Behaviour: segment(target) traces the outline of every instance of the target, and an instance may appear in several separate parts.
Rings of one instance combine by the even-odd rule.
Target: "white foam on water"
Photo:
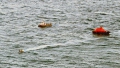
[[[102,12],[94,12],[97,14],[103,14],[110,15],[114,15],[114,16],[116,15],[112,13]]]
[[[51,45],[43,45],[36,47],[34,47],[22,50],[25,52],[33,50],[41,49],[49,47],[53,47],[60,46],[64,46],[64,44],[55,44]]]
[[[65,43],[59,43],[48,45],[41,45],[36,47],[32,47],[27,49],[20,49],[24,52],[35,50],[41,49],[49,47],[64,46],[72,45],[79,42],[80,41],[78,41],[70,40]],[[19,53],[23,53],[21,52],[19,51]]]

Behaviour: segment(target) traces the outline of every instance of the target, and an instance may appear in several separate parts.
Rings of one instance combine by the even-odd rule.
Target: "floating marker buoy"
[[[43,22],[41,23],[37,26],[43,28],[47,27],[51,27],[53,25],[51,23],[47,23]]]
[[[110,32],[106,30],[101,26],[97,28],[95,28],[92,32],[93,34],[98,35],[109,35]]]
[[[21,49],[20,48],[19,53],[23,53],[24,51],[25,50]]]

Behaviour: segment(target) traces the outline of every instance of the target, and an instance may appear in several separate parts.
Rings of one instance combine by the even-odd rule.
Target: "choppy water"
[[[0,44],[0,68],[120,68],[120,44],[119,46],[120,40],[120,1],[118,0],[0,0],[0,39],[1,37]],[[97,37],[92,35],[92,29],[101,25],[104,26],[107,30],[111,31],[111,35],[107,37]],[[43,28],[45,29],[38,28],[38,24],[43,21],[48,22],[52,22],[53,26],[49,28]],[[26,52],[22,54],[19,54],[17,50],[22,49],[26,50]]]

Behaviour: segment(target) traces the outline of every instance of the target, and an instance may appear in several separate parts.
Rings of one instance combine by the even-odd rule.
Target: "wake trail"
[[[63,46],[74,45],[80,42],[78,41],[80,40],[76,41],[78,40],[74,41],[76,40],[70,40],[65,43],[59,43],[47,45],[42,45],[35,47],[33,47],[25,49],[19,49],[19,53],[20,53],[26,52],[34,50],[43,49],[48,47],[52,47]]]
[[[19,53],[21,53],[34,50],[43,49],[48,47],[52,47],[61,46],[65,46],[65,44],[54,44],[50,45],[43,45],[36,47],[34,47],[26,49],[21,49],[20,48]]]

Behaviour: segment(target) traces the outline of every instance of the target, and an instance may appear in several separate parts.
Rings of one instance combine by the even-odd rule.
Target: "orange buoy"
[[[53,25],[51,23],[47,23],[43,22],[41,23],[37,26],[43,28],[47,27],[51,27]]]
[[[101,26],[97,28],[95,28],[92,32],[93,34],[98,35],[109,35],[110,32],[106,30]]]

